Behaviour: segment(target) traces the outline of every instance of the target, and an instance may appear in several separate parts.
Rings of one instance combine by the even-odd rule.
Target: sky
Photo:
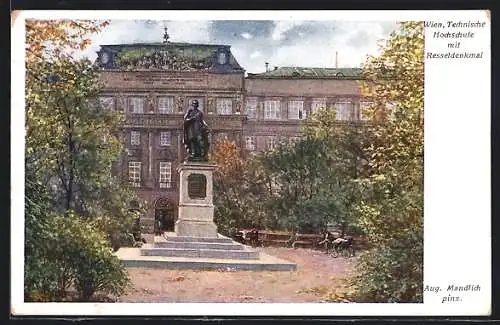
[[[378,41],[386,38],[397,26],[395,22],[385,21],[381,22],[317,21],[308,21],[286,20],[282,21],[260,20],[199,20],[181,21],[137,20],[111,20],[109,25],[100,33],[92,37],[93,45],[83,54],[91,59],[95,59],[100,44],[110,44],[162,42],[164,33],[164,27],[167,27],[171,42],[181,42],[231,45],[231,51],[239,63],[247,72],[256,73],[265,71],[265,62],[269,62],[269,66],[335,67],[337,51],[337,67],[359,67],[366,59],[367,55],[376,55],[378,51]]]

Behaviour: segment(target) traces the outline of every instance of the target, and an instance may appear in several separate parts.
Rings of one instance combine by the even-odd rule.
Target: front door
[[[155,219],[161,221],[161,229],[159,230],[169,232],[174,231],[174,227],[175,223],[174,218],[174,212],[172,208],[164,208],[162,209],[156,209],[156,213]]]

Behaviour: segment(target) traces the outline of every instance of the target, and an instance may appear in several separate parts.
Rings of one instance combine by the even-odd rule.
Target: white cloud
[[[92,37],[92,46],[82,54],[93,60],[97,57],[96,53],[99,49],[99,45],[108,44],[142,43],[159,42],[163,42],[164,28],[168,27],[168,33],[172,42],[184,42],[203,43],[207,41],[209,37],[209,21],[171,21],[167,22],[161,21],[154,21],[148,24],[144,21],[122,20],[113,20],[102,32]]]
[[[303,23],[303,22],[299,21],[288,20],[284,21],[277,21],[274,28],[273,32],[271,36],[273,40],[279,40],[283,38],[283,34],[287,31],[294,27]]]
[[[231,45],[234,56],[245,70],[251,72],[263,72],[265,68],[264,62],[269,62],[271,66],[304,66],[331,67],[335,66],[335,53],[338,52],[338,67],[358,67],[365,60],[367,55],[377,54],[377,41],[388,36],[391,27],[395,28],[395,23],[387,22],[312,21],[276,21],[269,34],[256,36],[244,30],[229,32],[242,37],[238,39],[228,37],[226,42],[222,37],[216,42]],[[210,21],[205,20],[187,21],[148,21],[115,20],[101,33],[93,37],[93,46],[83,53],[91,59],[95,59],[99,44],[111,44],[159,42],[163,42],[164,27],[167,26],[171,42],[208,43],[211,38],[212,26]],[[302,27],[294,34],[291,30],[296,27]]]
[[[262,57],[262,53],[259,51],[255,51],[251,53],[249,57],[251,58],[249,59],[255,59],[261,57]]]
[[[246,39],[252,39],[253,37],[254,36],[249,33],[245,32],[246,33],[242,33],[241,36]]]

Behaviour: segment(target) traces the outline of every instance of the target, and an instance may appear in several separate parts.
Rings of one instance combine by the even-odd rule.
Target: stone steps
[[[140,248],[120,248],[116,254],[120,259],[125,267],[134,268],[152,268],[177,269],[221,270],[246,271],[294,271],[297,269],[296,264],[262,253],[259,259],[236,260],[232,259],[197,258],[179,257],[149,256],[144,256],[140,254]]]
[[[207,237],[194,237],[172,236],[167,236],[166,238],[160,239],[162,237],[155,237],[155,243],[163,242],[167,241],[176,242],[192,242],[213,243],[233,243],[233,240],[229,238],[225,237],[213,237],[215,238]]]
[[[296,271],[296,264],[264,254],[259,251],[245,246],[219,234],[216,238],[198,237],[188,237],[178,236],[174,233],[166,233],[165,236],[155,236],[153,244],[145,244],[140,248],[122,248],[116,253],[125,267],[144,267],[174,269],[226,270],[283,271]]]
[[[190,242],[172,241],[168,241],[157,242],[153,243],[155,248],[170,248],[174,249],[178,248],[191,249],[205,249],[226,250],[244,250],[243,246],[238,244],[230,243],[197,242]]]
[[[140,248],[140,254],[143,256],[158,256],[173,257],[206,258],[229,259],[259,259],[259,251],[251,251],[242,249],[238,250],[203,249],[195,248],[168,248],[146,247]]]

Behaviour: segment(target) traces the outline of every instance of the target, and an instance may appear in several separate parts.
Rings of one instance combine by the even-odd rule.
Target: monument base
[[[180,190],[178,219],[175,225],[175,232],[177,236],[191,237],[218,238],[217,228],[213,220],[214,215],[213,194],[213,172],[217,166],[206,163],[187,162],[182,164],[177,168],[180,175]]]
[[[179,219],[175,224],[175,232],[177,236],[194,237],[216,238],[218,237],[216,225],[212,222],[204,222],[189,220],[185,220]]]

